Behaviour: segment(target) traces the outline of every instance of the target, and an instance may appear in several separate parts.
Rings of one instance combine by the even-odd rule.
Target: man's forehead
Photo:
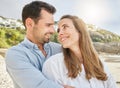
[[[43,9],[42,8],[40,15],[41,13],[41,17],[47,17],[45,16],[49,17],[53,17],[53,14],[48,12],[49,11],[47,11]]]
[[[51,15],[52,16],[42,14],[40,18],[40,20],[48,21],[49,23],[49,21],[52,22],[54,21],[54,17]]]

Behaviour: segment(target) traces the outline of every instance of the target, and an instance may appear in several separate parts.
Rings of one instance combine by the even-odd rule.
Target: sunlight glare
[[[96,3],[98,4],[92,3],[87,3],[83,4],[83,3],[80,5],[76,7],[79,9],[77,13],[78,13],[79,16],[83,19],[84,19],[85,22],[93,24],[102,23],[104,23],[107,19],[111,18],[110,17],[109,13],[110,14],[109,8],[106,6],[102,4]]]

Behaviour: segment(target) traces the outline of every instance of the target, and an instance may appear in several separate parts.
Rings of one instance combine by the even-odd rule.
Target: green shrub
[[[20,29],[22,30],[18,29],[20,30],[13,29],[1,28],[0,29],[0,42],[1,40],[0,44],[0,48],[8,48],[9,47],[17,44],[23,40],[25,35],[25,30]]]
[[[58,38],[58,33],[56,31],[51,37],[50,41],[51,40],[53,42],[54,42],[58,43],[57,36]]]

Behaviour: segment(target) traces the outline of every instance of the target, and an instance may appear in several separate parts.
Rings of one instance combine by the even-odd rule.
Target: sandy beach
[[[104,61],[107,65],[110,71],[117,83],[118,87],[119,88],[120,88],[120,55],[116,55],[104,54],[100,54],[100,56],[102,56]],[[0,55],[0,88],[13,88],[13,86],[12,81],[10,77],[6,71],[4,59],[4,56],[3,58],[4,55]]]
[[[104,54],[100,55],[103,57],[104,57],[104,61],[107,65],[111,73],[116,81],[119,88],[120,88],[120,55],[112,55],[106,54],[108,55]]]

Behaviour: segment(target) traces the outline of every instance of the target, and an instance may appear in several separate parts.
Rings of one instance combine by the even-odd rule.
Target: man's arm
[[[7,70],[12,78],[16,83],[17,84],[22,88],[64,88],[58,84],[53,82],[53,81],[46,79],[40,70],[39,70],[32,65],[27,56],[28,55],[24,55],[26,54],[18,50],[12,49],[8,50],[8,51],[6,55],[6,64]]]

